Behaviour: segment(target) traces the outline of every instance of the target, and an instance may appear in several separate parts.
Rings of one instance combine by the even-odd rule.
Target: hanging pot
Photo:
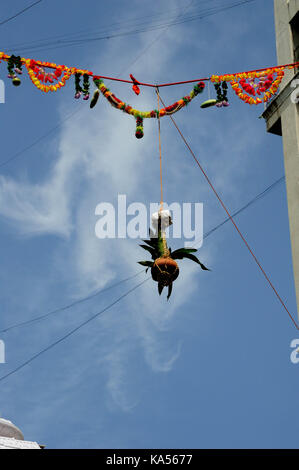
[[[164,256],[156,259],[151,269],[152,279],[157,282],[164,286],[168,286],[175,280],[176,280],[179,274],[179,268],[177,262],[171,258],[167,256],[167,257]]]

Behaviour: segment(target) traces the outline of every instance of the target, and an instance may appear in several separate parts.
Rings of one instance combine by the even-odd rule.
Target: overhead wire
[[[176,122],[174,118],[170,115],[170,119],[175,127],[188,150],[194,160],[199,168],[216,197],[226,213],[229,219],[232,223],[252,257],[263,275],[276,296],[282,306],[287,313],[292,322],[298,331],[299,330],[299,326],[293,316],[289,311],[285,303],[262,266],[260,262],[257,258],[249,244],[236,223],[233,218],[211,181],[203,167],[200,163],[193,151]],[[165,106],[163,100],[160,95],[161,102]]]
[[[178,7],[167,11],[154,14],[140,16],[136,18],[124,19],[120,22],[114,22],[104,26],[103,28],[90,28],[78,31],[67,33],[60,34],[33,41],[23,41],[20,43],[16,43],[7,47],[13,48],[17,48],[21,46],[28,47],[38,45],[46,45],[49,43],[42,41],[49,41],[57,39],[66,38],[70,38],[74,36],[78,39],[85,35],[89,35],[93,32],[96,33],[114,31],[123,28],[125,24],[133,23],[131,27],[141,25],[147,23],[140,23],[140,20],[144,20],[146,18],[147,22],[151,18],[155,18],[162,19],[164,15],[168,19],[173,14],[179,10],[179,14],[178,17],[181,16],[181,7]],[[211,0],[207,0],[203,3],[211,3]],[[190,8],[187,6],[186,10]],[[121,26],[118,29],[117,26]],[[183,13],[186,11],[184,9]],[[199,4],[202,5],[202,2]]]
[[[25,321],[11,325],[1,330],[0,329],[0,333],[5,333],[13,329],[34,323],[42,320],[51,316],[55,314],[69,309],[75,306],[93,298],[97,297],[101,294],[137,277],[145,271],[143,270],[135,274],[99,290],[89,295],[76,300],[73,302],[66,305],[62,307],[57,308],[46,313]]]
[[[261,192],[247,202],[247,203],[231,214],[231,217],[235,217],[241,213],[253,204],[265,196],[273,189],[279,184],[283,182],[285,180],[285,176],[282,176],[276,180],[270,185]],[[217,225],[212,228],[208,231],[204,233],[203,238],[204,239],[206,238],[225,224],[229,221],[230,221],[230,217],[227,217],[221,222]],[[192,246],[195,246],[200,242],[203,240],[199,240]]]
[[[86,325],[94,320],[130,294],[131,293],[141,286],[151,278],[147,278],[123,294],[114,301],[100,311],[93,315],[89,318],[83,322],[55,341],[48,346],[38,352],[15,368],[9,372],[0,377],[0,382],[1,382],[14,374],[19,371],[39,357],[48,351],[64,341],[82,328]]]
[[[30,5],[18,12],[12,16],[0,22],[0,26],[7,23],[8,22],[14,19],[30,9],[36,5],[40,3],[41,3],[42,0],[38,0],[36,1]]]
[[[55,314],[68,309],[78,304],[88,300],[127,281],[133,279],[145,271],[143,270],[129,277],[96,292],[90,295],[77,300],[69,304],[51,311],[45,314],[40,315],[29,320],[14,324],[4,329],[0,330],[0,333],[5,333],[12,329],[34,323],[42,320]],[[235,217],[245,210],[250,206],[259,200],[264,197],[280,183],[285,180],[285,175],[276,180],[270,185],[261,192],[248,201],[247,203],[231,214],[231,217]],[[203,234],[203,239],[207,238],[210,235],[216,231],[229,221],[231,220],[228,216],[227,218]],[[197,240],[193,246],[197,246],[196,245],[203,240]]]
[[[82,302],[99,294],[121,283],[133,278],[138,275],[144,271],[141,271],[133,276],[124,280],[120,281],[112,286],[103,289],[97,293],[78,300],[68,305],[59,308],[45,314],[40,315],[34,318],[11,326],[4,329],[0,332],[3,333],[20,326],[24,326],[43,319],[49,316],[72,307],[78,303]],[[61,121],[54,127],[45,134],[21,151],[18,152],[4,162],[0,163],[0,167],[1,167],[9,163],[21,155],[22,153],[36,145],[42,140],[47,137],[53,132],[57,130],[63,123],[75,114],[79,112],[82,108],[73,112],[68,116]],[[152,46],[156,39],[160,38],[163,33],[167,31],[167,27],[163,32],[148,45],[146,47],[134,60],[130,65],[125,68],[128,68],[134,63]],[[193,4],[194,0],[191,0],[191,3],[184,9],[182,13],[184,13]]]
[[[6,374],[0,377],[0,381],[4,380],[10,376],[16,373],[32,362],[43,354],[62,342],[89,323],[106,311],[132,292],[138,288],[146,282],[150,280],[150,278],[147,278],[119,297],[114,301],[103,309],[95,314],[91,317],[78,325],[70,331],[48,346],[32,356],[27,360]],[[216,230],[233,217],[261,198],[263,197],[285,178],[284,176],[274,182],[245,205],[229,217],[205,234],[204,237],[208,236]],[[135,276],[139,274],[137,273]]]
[[[54,41],[49,41],[48,43],[38,44],[26,47],[22,46],[18,48],[18,52],[31,51],[50,50],[76,46],[77,45],[104,40],[144,33],[170,27],[205,18],[219,13],[234,8],[256,1],[257,0],[243,0],[231,5],[215,8],[215,7],[208,10],[186,18],[178,19],[154,25],[145,26],[137,29],[115,33],[111,32],[101,36],[92,37],[86,38],[70,39]],[[10,46],[6,47],[6,51],[14,51],[16,46]]]
[[[0,163],[0,168],[8,164],[23,154],[23,153],[32,148],[61,127],[62,123],[63,124],[72,117],[84,108],[81,108],[71,113],[63,119],[55,126],[47,132],[37,139],[31,144],[21,150],[17,152],[6,160]],[[153,45],[169,28],[166,28],[143,49],[134,60],[127,65],[119,74],[118,76],[122,75],[122,74],[139,60]],[[193,5],[194,0],[191,0],[191,3],[180,13],[183,14]],[[180,14],[176,17],[179,18]]]
[[[82,110],[82,108],[81,107],[70,113],[63,119],[59,121],[57,125],[53,127],[47,132],[30,144],[14,154],[10,157],[2,162],[0,162],[0,168],[10,163],[16,159],[28,150],[29,150],[38,144],[43,140],[48,137],[53,133],[57,131],[62,125],[64,123],[69,119]]]

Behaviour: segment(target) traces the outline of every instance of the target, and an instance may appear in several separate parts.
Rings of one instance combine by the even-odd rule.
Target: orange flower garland
[[[283,68],[272,68],[258,72],[246,72],[233,75],[223,75],[218,76],[214,75],[211,77],[211,81],[217,83],[221,81],[229,81],[233,89],[239,98],[250,105],[254,104],[256,105],[261,103],[266,102],[276,93],[284,75],[284,71]],[[273,82],[271,86],[264,94],[263,99],[257,98],[252,97],[245,93],[240,85],[240,80],[253,79],[259,79],[262,77],[266,77],[272,73],[276,73],[276,78]]]
[[[293,69],[299,67],[299,62],[261,70],[233,74],[219,75],[213,75],[209,78],[201,79],[204,80],[209,80],[213,83],[230,82],[233,89],[239,98],[245,102],[251,104],[259,104],[263,102],[267,102],[276,93],[284,75],[284,68]],[[74,74],[88,75],[97,78],[90,70],[82,70],[75,67],[68,67],[64,65],[58,65],[54,63],[40,61],[36,61],[31,59],[21,58],[21,62],[26,66],[29,76],[33,84],[43,92],[56,91],[65,85],[66,81]],[[0,51],[0,62],[9,60],[10,56]],[[178,110],[186,105],[185,98],[177,102]],[[133,76],[130,76],[134,84],[153,86],[153,85],[137,82]],[[109,100],[111,99],[110,92],[106,89],[105,97]],[[54,69],[53,73],[44,70],[48,68]],[[260,79],[260,83],[254,83],[254,79]],[[160,115],[164,115],[164,110],[160,110]],[[275,80],[273,80],[272,74],[276,74]],[[170,84],[163,84],[159,86],[172,85]],[[262,84],[267,81],[266,87]],[[254,96],[248,96],[247,92]],[[270,87],[269,79],[272,82]],[[257,93],[260,97],[255,97]],[[248,78],[250,83],[246,82]],[[177,82],[181,84],[186,82]],[[110,77],[102,77],[105,78],[114,78]],[[120,107],[119,102],[117,107]]]
[[[39,66],[45,67],[49,67],[53,68],[60,73],[65,72],[58,83],[49,85],[45,85],[36,75],[34,68],[36,63],[30,59],[25,59],[24,62],[28,72],[30,78],[32,82],[37,88],[46,93],[50,91],[52,92],[57,90],[64,86],[66,81],[76,72],[76,69],[74,68],[71,69],[63,65],[58,67],[56,64],[47,62],[39,62]],[[57,78],[58,80],[58,75]]]

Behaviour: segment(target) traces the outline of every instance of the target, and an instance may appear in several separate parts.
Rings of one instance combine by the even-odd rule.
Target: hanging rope
[[[161,135],[160,116],[160,102],[159,89],[157,85],[156,89],[158,108],[157,118],[158,120],[158,125],[159,145],[159,152],[160,172],[160,188],[161,192],[160,207],[159,211],[160,213],[163,209],[163,193],[162,174],[162,161],[161,142]]]
[[[223,201],[210,180],[202,166],[196,157],[190,146],[172,116],[169,116],[181,137],[184,143],[188,149],[194,160],[200,169],[206,180],[216,196],[218,200],[228,216],[248,250],[265,278],[275,294],[284,309],[293,323],[297,330],[299,330],[299,326],[294,318],[289,311],[284,302],[260,263],[250,246],[231,215]],[[162,98],[160,97],[162,104],[164,105]]]

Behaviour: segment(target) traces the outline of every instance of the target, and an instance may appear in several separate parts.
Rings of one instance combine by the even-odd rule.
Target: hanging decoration
[[[82,74],[80,72],[76,72],[75,75],[75,94],[74,98],[78,100],[83,93],[83,100],[88,100],[90,95],[89,94],[89,90],[90,86],[89,81],[89,75],[85,73],[84,75],[83,73],[83,88],[82,88],[80,83]]]
[[[140,93],[140,89],[138,85],[139,83],[131,73],[130,76],[130,77],[133,83],[132,89],[136,95],[139,95]]]
[[[113,107],[134,117],[136,124],[135,137],[141,139],[144,134],[143,121],[147,118],[157,119],[159,134],[160,174],[161,196],[159,213],[153,215],[153,221],[154,231],[150,229],[148,240],[144,240],[145,245],[139,245],[150,253],[152,260],[138,261],[141,265],[151,269],[151,275],[153,280],[158,283],[158,291],[161,296],[164,287],[168,287],[167,301],[171,295],[173,283],[179,276],[179,267],[177,261],[186,258],[196,262],[202,270],[209,271],[194,254],[197,250],[193,248],[181,248],[174,251],[167,245],[165,228],[172,223],[170,214],[166,214],[166,224],[164,215],[169,211],[163,211],[161,133],[160,118],[164,116],[170,116],[188,105],[196,96],[205,90],[205,80],[214,84],[216,98],[206,100],[201,104],[201,108],[216,106],[218,108],[229,106],[228,97],[228,82],[239,98],[250,105],[266,103],[276,94],[284,76],[284,70],[298,68],[299,62],[275,67],[239,73],[222,75],[213,75],[207,78],[157,85],[140,82],[130,73],[131,81],[97,75],[90,71],[64,65],[58,65],[54,63],[39,61],[14,55],[10,55],[0,52],[0,61],[7,61],[8,76],[12,81],[13,85],[19,86],[22,80],[17,76],[22,74],[22,66],[25,65],[32,83],[42,92],[53,92],[65,86],[66,82],[74,75],[75,93],[74,98],[79,99],[83,94],[83,100],[87,101],[90,96],[90,78],[92,78],[96,89],[90,102],[90,108],[95,108],[101,93]],[[134,108],[111,92],[104,82],[103,78],[132,84],[132,88],[135,94],[140,95],[140,86],[149,86],[156,89],[158,101],[158,109],[143,111]],[[159,87],[182,84],[186,83],[196,83],[189,94],[176,101],[171,105],[160,109]]]
[[[277,93],[280,84],[284,75],[284,67],[275,67],[273,68],[260,71],[244,72],[239,74],[218,76],[214,75],[211,77],[211,81],[216,84],[220,82],[230,82],[231,85],[237,96],[245,102],[251,105],[253,104],[257,105],[269,101],[270,98]],[[289,68],[293,68],[294,63],[289,66]]]
[[[90,107],[91,109],[96,105],[99,98],[100,94],[99,90],[95,90],[95,91],[93,95],[92,99],[90,103]]]
[[[158,222],[155,230],[149,229],[150,240],[143,240],[147,245],[139,245],[151,254],[152,261],[148,260],[137,262],[141,265],[144,266],[148,269],[151,268],[151,275],[153,280],[158,283],[158,291],[160,296],[165,286],[168,287],[167,301],[170,297],[172,292],[173,282],[179,277],[179,267],[177,261],[185,258],[189,259],[200,265],[201,269],[208,271],[210,270],[198,260],[199,259],[193,254],[198,251],[193,248],[181,248],[172,252],[170,247],[167,246],[165,231],[165,223],[163,227],[163,216],[165,211],[159,211],[158,216]],[[172,224],[171,219],[169,216],[170,224]]]
[[[52,64],[47,62],[43,62],[42,64],[38,63],[34,60],[30,59],[25,59],[25,64],[30,78],[33,84],[40,90],[47,93],[47,92],[52,91],[50,92],[56,91],[65,85],[65,82],[75,73],[75,69],[69,69],[64,66],[56,66],[56,64]],[[54,74],[47,71],[47,67],[54,68]],[[46,85],[47,82],[50,85]]]
[[[148,111],[141,111],[135,108],[117,98],[106,86],[103,81],[99,76],[94,76],[93,80],[95,85],[112,106],[118,109],[123,111],[128,114],[134,116],[138,122],[136,121],[137,128],[135,134],[137,138],[143,137],[143,118],[155,118],[162,117],[166,115],[170,115],[175,113],[190,103],[192,99],[204,90],[205,86],[204,82],[200,82],[195,86],[188,96],[184,96],[182,99],[177,101],[170,106],[164,108],[159,110],[155,109]]]
[[[56,91],[64,86],[73,74],[75,78],[75,98],[79,99],[83,94],[83,100],[88,100],[90,96],[90,77],[92,77],[96,89],[90,103],[90,109],[95,106],[101,93],[113,107],[133,116],[136,121],[136,129],[135,134],[138,139],[143,138],[143,119],[148,118],[159,118],[176,113],[190,103],[198,94],[203,92],[205,88],[205,81],[209,81],[215,85],[216,99],[208,99],[201,104],[201,108],[215,106],[219,108],[229,106],[227,94],[229,82],[236,95],[246,103],[251,105],[265,103],[276,94],[283,77],[285,68],[293,69],[299,67],[299,62],[281,66],[234,74],[216,75],[203,79],[157,85],[140,82],[130,73],[131,81],[95,75],[90,71],[64,65],[24,58],[14,55],[10,55],[0,52],[0,60],[7,61],[8,76],[16,87],[22,82],[18,76],[22,74],[22,65],[25,65],[32,83],[41,91],[46,93]],[[155,109],[144,111],[136,109],[114,95],[104,83],[103,78],[109,78],[113,80],[130,83],[134,92],[139,95],[141,86],[149,86],[154,87],[176,85],[186,83],[197,82],[189,94],[183,97],[171,105],[159,110]]]
[[[229,103],[227,97],[227,91],[228,87],[226,82],[224,80],[223,82],[217,83],[214,84],[215,89],[217,96],[216,108],[217,107],[225,107],[229,106]]]
[[[143,129],[143,118],[141,117],[137,117],[136,120],[136,130],[135,135],[138,139],[142,138],[144,134]]]
[[[229,104],[227,96],[227,91],[228,87],[226,82],[225,81],[217,83],[214,83],[214,86],[217,97],[216,99],[209,99],[205,101],[201,104],[201,108],[206,108],[215,106],[219,108],[224,106],[225,107],[229,106]]]
[[[22,83],[20,79],[16,74],[22,75],[22,61],[20,56],[11,55],[7,60],[8,78],[12,79],[12,82],[14,86],[18,86]]]

